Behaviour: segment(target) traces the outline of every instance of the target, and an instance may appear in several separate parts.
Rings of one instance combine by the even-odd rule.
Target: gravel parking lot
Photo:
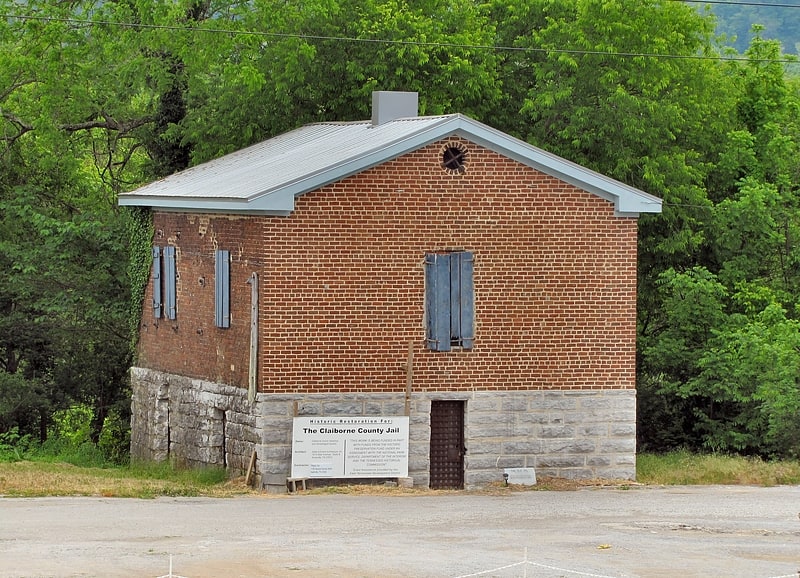
[[[155,577],[170,575],[189,577],[475,577],[696,577],[799,578],[800,561],[800,487],[759,488],[718,486],[515,492],[503,495],[456,493],[421,495],[325,495],[307,494],[219,499],[193,498],[130,499],[84,498],[0,499],[0,577],[64,576]]]

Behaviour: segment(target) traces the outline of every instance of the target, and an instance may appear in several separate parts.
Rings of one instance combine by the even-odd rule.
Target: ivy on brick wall
[[[129,246],[128,277],[130,281],[130,290],[129,325],[131,354],[135,359],[136,345],[138,341],[139,325],[142,314],[145,291],[149,279],[151,262],[151,247],[153,235],[153,227],[150,209],[135,207],[127,207],[122,210],[125,212]]]

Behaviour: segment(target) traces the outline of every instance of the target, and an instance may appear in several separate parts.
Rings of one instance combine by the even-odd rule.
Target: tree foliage
[[[419,91],[421,113],[463,112],[511,134],[663,198],[664,212],[640,218],[639,307],[639,433],[641,448],[702,447],[768,455],[798,455],[797,329],[800,274],[798,194],[800,93],[797,80],[786,72],[779,43],[763,39],[756,28],[743,62],[721,60],[712,16],[684,4],[662,0],[492,0],[484,4],[463,0],[317,0],[298,3],[231,0],[71,0],[67,2],[0,0],[0,262],[9,274],[0,280],[0,430],[44,435],[52,412],[80,402],[93,409],[95,441],[108,413],[125,417],[126,375],[141,306],[151,232],[146,214],[116,208],[117,193],[312,121],[367,119],[373,89]]]
[[[800,92],[797,79],[788,78],[778,61],[782,57],[778,43],[755,37],[747,53],[749,62],[726,66],[734,97],[732,124],[722,138],[724,144],[706,179],[706,193],[711,203],[704,224],[707,238],[692,270],[664,272],[649,314],[654,320],[641,335],[642,370],[648,389],[644,399],[662,398],[677,400],[677,404],[655,410],[663,422],[673,423],[670,438],[690,446],[775,456],[797,456],[800,452],[796,413],[800,403],[798,331],[798,247],[800,216],[797,199],[800,165],[797,153]],[[644,431],[643,442],[658,446],[658,436]]]

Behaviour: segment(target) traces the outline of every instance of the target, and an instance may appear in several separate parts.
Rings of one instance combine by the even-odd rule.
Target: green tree
[[[137,105],[125,91],[130,85],[121,65],[123,50],[104,33],[67,20],[77,14],[91,12],[92,6],[80,3],[66,4],[1,2],[4,13],[36,16],[32,18],[6,18],[0,25],[0,183],[0,258],[8,274],[0,282],[0,341],[4,379],[0,388],[0,407],[8,408],[15,422],[4,425],[45,438],[51,412],[83,400],[95,411],[94,438],[98,437],[105,414],[126,397],[126,367],[130,359],[127,316],[126,245],[122,233],[124,216],[115,208],[115,192],[125,186],[127,174],[140,173],[143,157],[135,152],[143,145],[133,142],[133,131],[150,120],[136,112]],[[35,402],[36,412],[14,413],[14,398]],[[28,386],[27,395],[21,395],[21,386]]]
[[[643,398],[650,401],[654,414],[641,416],[648,421],[655,416],[673,418],[673,432],[655,437],[681,439],[684,445],[775,456],[797,456],[797,430],[791,415],[800,402],[800,393],[794,372],[797,365],[796,326],[798,283],[798,223],[797,185],[799,176],[797,115],[799,102],[797,86],[785,76],[779,44],[756,37],[747,53],[749,61],[720,64],[735,98],[732,121],[704,182],[710,202],[704,223],[705,239],[694,260],[703,267],[699,278],[697,268],[667,275],[656,293],[652,294],[651,323],[642,335],[641,378],[648,388]],[[693,305],[684,298],[702,288],[703,298]],[[658,445],[656,438],[644,429],[643,442]],[[692,291],[688,291],[685,282],[691,280]],[[669,418],[661,421],[669,429]]]
[[[44,184],[41,190],[32,191],[29,185],[14,188],[0,199],[0,248],[8,275],[0,285],[0,297],[6,313],[0,320],[0,343],[4,348],[3,370],[20,378],[5,392],[15,396],[21,379],[28,381],[43,411],[53,411],[78,401],[88,403],[95,411],[94,436],[98,437],[106,414],[126,397],[126,367],[129,363],[127,262],[121,218],[110,212],[98,212],[67,205],[51,196],[52,188]],[[36,433],[43,436],[47,426],[47,415],[38,415],[36,422],[16,423],[24,433]]]
[[[797,419],[800,403],[800,321],[786,318],[786,311],[774,301],[752,316],[732,315],[728,327],[718,329],[699,361],[700,374],[687,381],[682,390],[682,395],[704,401],[696,406],[697,428],[703,437],[704,445],[713,449],[795,458],[800,456],[800,424]]]
[[[184,139],[194,147],[193,162],[200,162],[310,122],[337,120],[362,120],[370,117],[370,97],[372,90],[406,90],[419,92],[421,113],[434,114],[457,111],[481,116],[490,110],[500,96],[493,52],[480,47],[493,43],[493,27],[479,5],[467,0],[444,2],[440,0],[329,0],[306,3],[294,3],[260,0],[233,10],[231,20],[223,23],[217,19],[203,23],[202,27],[231,29],[231,35],[194,35],[184,43],[183,61],[187,63],[189,109],[184,124]]]

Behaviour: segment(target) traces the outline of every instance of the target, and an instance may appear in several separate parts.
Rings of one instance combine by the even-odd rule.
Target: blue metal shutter
[[[227,250],[217,250],[215,254],[215,326],[222,328],[230,328],[230,252]]]
[[[166,246],[163,250],[164,276],[164,306],[166,318],[172,320],[176,319],[176,283],[177,279],[176,264],[175,247],[171,246]]]
[[[472,348],[474,336],[474,296],[473,267],[473,254],[469,252],[451,253],[450,258],[450,335],[452,343],[457,344],[466,349]]]
[[[162,318],[162,291],[161,268],[161,248],[155,245],[152,249],[152,281],[153,285],[152,298],[152,306],[154,318]]]
[[[444,254],[426,254],[425,260],[426,268],[426,300],[427,348],[437,351],[450,351],[451,347],[450,310],[450,255]]]

